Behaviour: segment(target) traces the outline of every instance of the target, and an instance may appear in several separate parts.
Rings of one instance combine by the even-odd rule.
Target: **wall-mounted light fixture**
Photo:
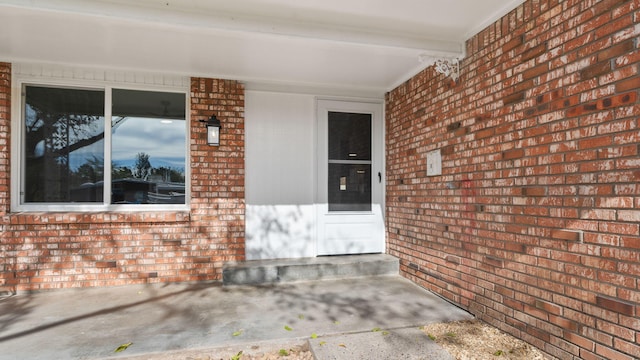
[[[200,120],[201,122],[206,123],[207,131],[207,141],[208,145],[215,146],[219,146],[220,142],[220,135],[221,123],[214,114],[207,120]]]

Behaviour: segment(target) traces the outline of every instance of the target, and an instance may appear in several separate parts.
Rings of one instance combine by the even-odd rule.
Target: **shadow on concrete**
[[[10,331],[12,327],[23,327],[19,331],[6,335],[0,336],[0,342],[5,342],[62,326],[106,315],[120,313],[137,308],[148,312],[148,307],[154,306],[164,314],[157,320],[161,321],[182,318],[192,318],[197,317],[190,312],[190,308],[179,306],[173,303],[171,299],[186,295],[194,295],[213,286],[220,286],[220,284],[203,283],[189,285],[182,290],[165,293],[158,291],[158,286],[149,284],[140,286],[138,293],[145,293],[145,299],[138,301],[120,303],[114,306],[104,307],[103,301],[96,301],[92,304],[83,304],[77,300],[77,296],[89,295],[85,300],[90,301],[97,296],[108,302],[109,297],[103,297],[98,294],[91,294],[93,289],[82,289],[41,292],[27,292],[9,297],[0,302],[0,334]],[[70,311],[77,311],[81,314],[64,317],[57,320],[34,326],[20,326],[21,319],[27,317],[39,307],[54,307],[59,308],[68,306]],[[113,292],[112,297],[123,289],[117,287],[109,289],[100,289],[100,292]],[[67,303],[56,303],[63,300],[66,294],[69,298]],[[97,309],[93,311],[84,311],[93,308]],[[45,309],[39,308],[37,312],[41,312]],[[57,318],[54,314],[48,318]],[[72,312],[63,311],[68,315]],[[32,323],[27,319],[27,324]],[[127,299],[117,299],[122,301]]]
[[[194,284],[142,285],[95,289],[66,290],[20,295],[0,302],[0,310],[3,316],[0,359],[30,358],[35,360],[56,358],[89,359],[134,356],[160,352],[193,349],[207,349],[269,341],[274,342],[306,341],[314,333],[319,336],[365,332],[370,332],[375,328],[388,330],[419,326],[434,322],[470,319],[469,314],[429,292],[398,276],[384,276],[281,284],[264,286],[239,286],[221,287],[218,283]],[[128,342],[134,343],[123,353],[114,353],[115,347]],[[7,314],[22,307],[23,313],[12,317]]]

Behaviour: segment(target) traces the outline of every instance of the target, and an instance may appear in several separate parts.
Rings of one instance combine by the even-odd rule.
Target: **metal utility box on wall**
[[[442,174],[442,166],[441,153],[439,149],[432,151],[428,152],[426,157],[427,167],[427,176],[436,176]]]

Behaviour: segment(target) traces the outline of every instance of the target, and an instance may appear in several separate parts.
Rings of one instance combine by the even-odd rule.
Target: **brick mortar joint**
[[[117,213],[102,212],[94,213],[74,213],[70,212],[58,213],[32,213],[26,212],[5,214],[2,218],[4,224],[11,225],[33,224],[42,225],[71,224],[96,224],[96,222],[103,223],[150,223],[154,224],[163,223],[188,223],[192,221],[192,215],[190,211],[178,211],[176,212],[165,212]]]

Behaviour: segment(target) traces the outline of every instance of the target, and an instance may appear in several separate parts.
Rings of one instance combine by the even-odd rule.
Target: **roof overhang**
[[[322,0],[91,0],[0,0],[0,61],[57,63],[69,65],[145,71],[240,80],[250,88],[380,97],[425,68],[426,64],[419,60],[425,57],[463,58],[467,39],[520,4],[525,0],[393,0]]]

